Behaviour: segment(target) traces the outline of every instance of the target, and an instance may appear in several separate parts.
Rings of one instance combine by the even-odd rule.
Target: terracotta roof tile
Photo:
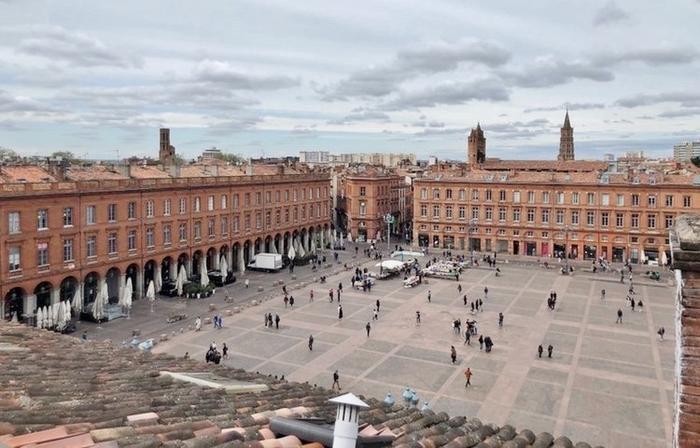
[[[29,443],[58,441],[46,448],[101,446],[105,448],[119,446],[142,447],[200,447],[233,446],[260,448],[321,447],[313,440],[301,440],[294,435],[275,434],[269,427],[271,418],[314,416],[331,425],[335,417],[335,406],[327,401],[334,392],[306,384],[282,382],[259,374],[186,360],[123,348],[104,342],[85,342],[44,330],[9,324],[0,324],[0,343],[9,343],[27,349],[20,352],[4,352],[0,357],[0,431],[14,435],[0,437],[0,441],[13,447],[24,447]],[[545,432],[537,436],[526,430],[517,433],[514,427],[483,424],[479,419],[460,416],[450,418],[447,414],[396,406],[389,408],[376,399],[361,397],[371,407],[360,414],[360,422],[366,437],[377,437],[401,447],[522,446],[571,446],[565,438],[555,439]],[[215,389],[204,388],[158,374],[165,370],[172,372],[210,372],[220,377],[266,384],[268,391],[243,393],[232,396]]]
[[[112,180],[127,179],[130,178],[110,167],[98,165],[90,166],[81,166],[73,165],[66,171],[66,179],[77,181],[86,180]]]
[[[25,182],[29,183],[48,182],[54,182],[58,180],[44,169],[38,166],[30,165],[21,165],[17,166],[4,166],[0,168],[0,179],[6,183],[12,183]]]
[[[161,168],[157,166],[149,165],[131,165],[130,170],[130,174],[132,178],[167,178],[171,177],[169,173]]]

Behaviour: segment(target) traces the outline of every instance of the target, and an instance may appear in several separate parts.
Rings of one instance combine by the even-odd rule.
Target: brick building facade
[[[424,246],[547,257],[568,255],[575,259],[595,259],[600,256],[609,261],[624,261],[641,262],[645,259],[670,260],[667,234],[677,216],[697,209],[700,199],[700,190],[690,176],[641,174],[628,178],[625,174],[530,172],[504,172],[470,171],[457,176],[444,175],[416,179],[414,183],[414,233],[417,245]]]
[[[673,267],[676,271],[676,331],[674,335],[676,346],[675,405],[673,446],[678,448],[695,447],[700,443],[700,214],[681,216],[671,234],[671,243],[673,251]]]
[[[339,192],[341,198],[339,205],[344,215],[344,228],[351,234],[352,238],[362,241],[381,239],[386,239],[387,225],[384,218],[388,213],[394,217],[394,222],[391,226],[392,236],[406,238],[406,232],[410,230],[410,225],[412,218],[412,195],[411,186],[407,184],[404,177],[393,172],[371,167],[358,171],[352,171],[346,172],[341,181]]]
[[[282,167],[250,165],[246,168],[226,167],[186,166],[179,169],[178,177],[156,167],[132,167],[122,171],[98,167],[88,169],[74,168],[66,176],[58,177],[36,167],[5,167],[0,170],[0,243],[4,252],[0,262],[0,287],[2,315],[8,319],[14,311],[19,317],[32,315],[36,307],[72,299],[76,289],[81,288],[86,306],[94,300],[103,283],[107,283],[110,302],[118,301],[127,279],[131,277],[136,297],[141,296],[149,282],[159,274],[164,281],[174,278],[179,267],[184,265],[189,276],[198,274],[201,258],[205,260],[207,269],[218,269],[221,256],[225,257],[231,270],[242,272],[252,256],[259,252],[286,253],[294,238],[308,250],[313,238],[319,248],[331,238],[329,176],[322,172],[298,171]]]
[[[487,159],[484,132],[478,125],[468,136],[467,165],[436,170],[414,181],[414,243],[423,246],[547,257],[569,257],[575,259],[642,262],[654,260],[664,264],[671,260],[667,234],[678,214],[687,213],[700,208],[700,176],[681,170],[660,171],[656,166],[646,169],[641,163],[625,169],[609,166],[607,162],[574,160],[573,132],[567,112],[561,132],[559,160],[509,160]]]

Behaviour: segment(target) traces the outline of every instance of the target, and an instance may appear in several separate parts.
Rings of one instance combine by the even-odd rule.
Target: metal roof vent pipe
[[[337,404],[337,410],[333,436],[333,448],[356,448],[358,434],[359,414],[360,410],[368,408],[369,406],[353,394],[349,393],[330,399],[329,402]]]

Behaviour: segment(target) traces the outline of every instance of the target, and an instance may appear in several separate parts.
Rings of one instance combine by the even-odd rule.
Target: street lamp
[[[470,249],[471,265],[475,264],[474,263],[474,251],[472,234],[476,232],[478,222],[477,218],[472,218],[469,222],[469,245]]]
[[[565,225],[564,229],[565,235],[565,252],[564,250],[565,256],[565,275],[569,275],[570,270],[569,265],[569,254],[568,237],[569,227]]]
[[[387,244],[388,250],[391,254],[390,241],[390,234],[391,226],[395,221],[395,220],[394,216],[389,213],[387,213],[384,217],[384,221],[386,222],[387,226]]]

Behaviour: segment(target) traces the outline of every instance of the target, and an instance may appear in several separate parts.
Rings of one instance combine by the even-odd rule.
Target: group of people
[[[552,344],[549,344],[547,350],[548,354],[548,358],[552,358],[554,347]],[[543,346],[540,344],[538,347],[537,352],[538,350],[538,357],[541,358],[544,350]]]
[[[272,328],[274,324],[275,329],[279,329],[280,318],[279,314],[275,314],[273,320],[273,314],[271,313],[267,313],[264,315],[265,323],[265,327],[268,328]]]

